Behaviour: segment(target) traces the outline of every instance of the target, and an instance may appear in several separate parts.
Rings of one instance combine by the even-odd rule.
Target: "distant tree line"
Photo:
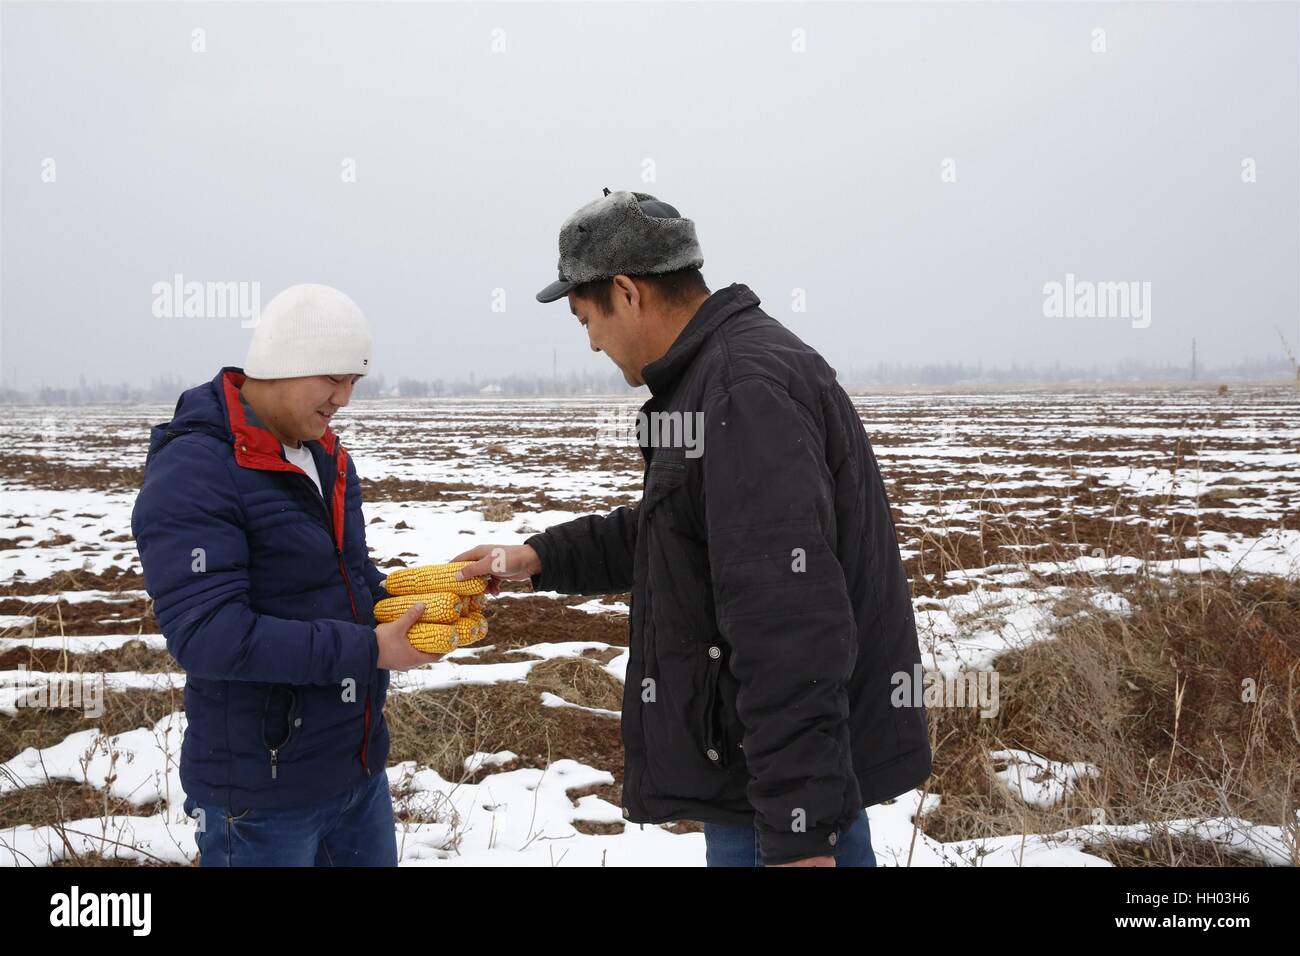
[[[1152,380],[1193,380],[1191,364],[1155,363],[1127,360],[1109,366],[1052,364],[1044,367],[1015,363],[1000,367],[985,367],[982,362],[925,364],[881,363],[840,367],[836,373],[845,388],[1040,384],[1082,382],[1122,382]],[[613,369],[606,373],[572,372],[563,375],[521,374],[481,378],[471,371],[466,379],[419,379],[404,377],[390,380],[383,375],[364,376],[354,389],[354,398],[531,397],[566,397],[586,395],[642,395],[625,384],[620,372]],[[0,385],[0,404],[82,405],[107,404],[174,403],[182,391],[197,384],[174,376],[152,378],[148,386],[130,383],[87,383],[83,375],[75,387],[44,386],[24,391]],[[1283,358],[1251,360],[1214,368],[1197,368],[1195,378],[1204,382],[1293,378],[1293,367]]]

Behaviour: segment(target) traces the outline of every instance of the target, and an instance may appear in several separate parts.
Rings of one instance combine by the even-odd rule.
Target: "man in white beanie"
[[[330,428],[332,417],[349,402],[354,383],[371,368],[371,337],[365,316],[350,298],[329,286],[306,284],[289,287],[266,305],[255,328],[244,369],[224,367],[211,382],[183,392],[171,421],[153,427],[143,483],[131,517],[148,591],[170,652],[186,672],[186,724],[180,771],[187,812],[198,821],[196,839],[203,865],[396,865],[397,853],[385,764],[390,742],[383,712],[390,672],[441,659],[414,650],[405,634],[424,609],[418,604],[398,621],[377,626],[372,605],[384,596],[382,574],[368,557],[359,481],[349,456]]]

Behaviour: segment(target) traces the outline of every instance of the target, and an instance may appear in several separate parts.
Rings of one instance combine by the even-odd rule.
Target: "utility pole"
[[[1300,393],[1300,364],[1297,360],[1280,328],[1276,326],[1274,327],[1281,342],[1286,355],[1293,368],[1297,393]]]

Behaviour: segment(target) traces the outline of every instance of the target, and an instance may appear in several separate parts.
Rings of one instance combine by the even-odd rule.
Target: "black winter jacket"
[[[891,704],[891,683],[919,674],[920,656],[911,598],[879,469],[861,421],[833,371],[817,353],[759,308],[758,297],[744,285],[734,284],[709,296],[665,355],[642,370],[653,397],[642,407],[648,428],[643,496],[638,505],[566,522],[528,539],[543,561],[534,589],[593,595],[631,590],[631,635],[622,716],[625,752],[624,815],[634,823],[685,819],[758,826],[764,862],[771,864],[828,854],[862,809],[921,785],[932,771],[925,710],[906,692],[902,707]],[[669,434],[663,414],[702,415],[702,446],[690,447],[688,430]]]

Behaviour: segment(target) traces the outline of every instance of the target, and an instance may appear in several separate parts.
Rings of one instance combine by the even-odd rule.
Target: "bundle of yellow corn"
[[[396,620],[415,604],[424,603],[425,611],[407,633],[408,640],[416,649],[426,653],[443,653],[481,641],[487,635],[487,623],[482,614],[487,583],[486,576],[463,581],[456,580],[455,573],[469,562],[429,565],[397,570],[388,575],[383,586],[392,596],[375,604],[375,617],[381,624]]]
[[[388,575],[384,585],[390,595],[409,595],[433,592],[448,592],[462,596],[481,595],[486,592],[487,577],[474,578],[464,581],[456,581],[456,572],[470,562],[454,562],[440,565],[429,565],[400,569]]]
[[[408,630],[407,637],[412,646],[425,653],[446,653],[457,648],[474,644],[487,636],[488,624],[481,613],[458,618],[453,624],[437,624],[418,622]]]
[[[412,606],[417,603],[424,603],[425,609],[418,621],[425,623],[452,623],[470,610],[467,604],[468,598],[446,592],[432,592],[422,595],[416,594],[395,596],[379,601],[374,608],[376,618],[381,624],[397,620]]]

